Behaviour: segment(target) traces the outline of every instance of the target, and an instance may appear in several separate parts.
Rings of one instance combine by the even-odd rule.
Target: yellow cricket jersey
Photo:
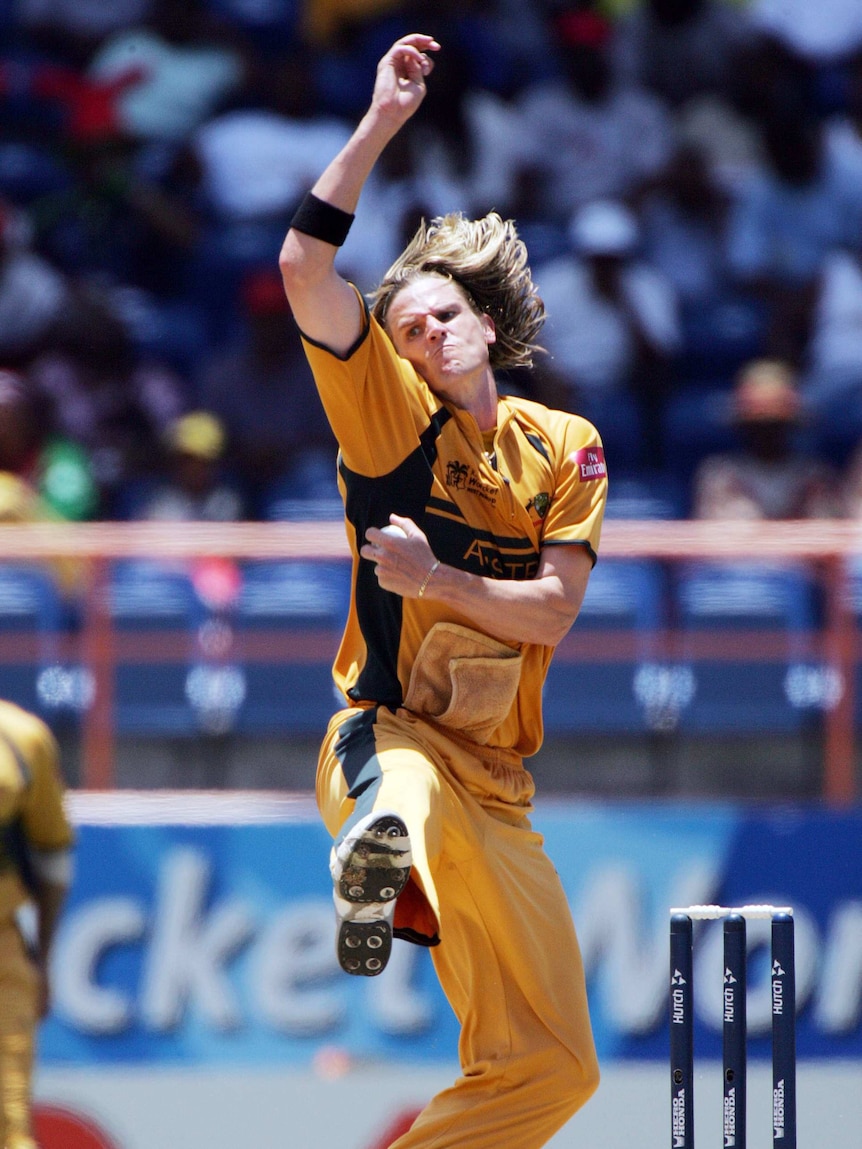
[[[64,790],[59,767],[59,754],[56,742],[48,727],[36,716],[7,701],[0,700],[0,922],[5,922],[29,896],[25,885],[20,852],[21,843],[41,853],[68,850],[73,844],[73,831],[64,809]]]
[[[437,398],[408,361],[399,357],[386,333],[366,310],[363,334],[344,358],[305,337],[304,345],[326,413],[339,444],[339,484],[345,504],[348,536],[353,555],[353,592],[350,614],[334,666],[335,682],[351,703],[399,707],[404,699],[417,651],[432,625],[444,621],[474,627],[444,602],[403,598],[379,588],[373,563],[358,556],[367,528],[387,525],[391,512],[414,520],[425,533],[436,557],[444,564],[496,579],[531,579],[537,572],[541,548],[553,545],[584,545],[595,562],[608,485],[603,450],[597,430],[585,419],[520,398],[501,397],[492,454],[485,451],[482,434],[472,415]],[[521,675],[514,703],[489,743],[526,756],[535,753],[542,741],[541,689],[554,648],[527,644],[513,647],[521,653]]]

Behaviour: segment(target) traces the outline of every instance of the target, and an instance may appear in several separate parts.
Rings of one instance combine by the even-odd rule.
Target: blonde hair
[[[511,220],[505,221],[494,211],[480,219],[471,221],[458,212],[437,217],[427,224],[424,220],[405,250],[393,264],[369,299],[372,314],[385,328],[388,309],[393,299],[401,289],[423,275],[434,274],[450,279],[462,288],[476,311],[489,316],[495,324],[497,341],[489,347],[491,368],[502,369],[532,365],[534,353],[544,350],[534,341],[545,320],[545,308],[531,277],[526,248]]]

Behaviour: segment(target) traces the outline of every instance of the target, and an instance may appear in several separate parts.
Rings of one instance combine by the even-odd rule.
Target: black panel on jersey
[[[433,465],[437,457],[436,442],[442,428],[452,415],[442,407],[433,417],[420,437],[419,446],[396,468],[384,476],[370,477],[357,474],[341,463],[340,470],[346,489],[346,516],[354,528],[358,546],[362,546],[368,527],[384,527],[393,513],[411,519],[424,530],[426,508],[433,480]],[[359,558],[356,584],[356,609],[367,652],[366,663],[349,695],[352,700],[373,700],[391,707],[400,706],[403,692],[396,672],[402,620],[402,600],[400,596],[383,590],[377,581],[373,562]]]
[[[486,577],[521,580],[534,577],[539,561],[539,551],[530,538],[499,535],[469,524],[456,504],[433,496],[428,503],[425,530],[435,556],[447,565]]]
[[[376,755],[374,724],[376,720],[377,708],[372,708],[352,715],[341,724],[335,747],[335,752],[349,788],[348,793],[349,797],[356,799],[379,778],[380,770]]]
[[[486,577],[521,580],[535,577],[540,553],[531,538],[500,535],[470,525],[456,503],[432,494],[438,436],[451,414],[443,407],[431,419],[416,449],[396,468],[384,476],[370,477],[353,472],[342,462],[339,468],[346,488],[346,514],[355,531],[358,546],[362,545],[368,527],[385,527],[392,513],[412,519],[426,534],[433,552],[444,564]],[[374,701],[394,709],[401,705],[403,691],[396,671],[402,623],[403,598],[380,588],[372,561],[359,559],[356,583],[356,611],[366,648],[366,663],[348,696],[354,701]],[[532,444],[543,452],[541,440]]]
[[[525,437],[528,441],[546,460],[550,461],[550,455],[545,445],[539,436],[532,433],[525,432]]]

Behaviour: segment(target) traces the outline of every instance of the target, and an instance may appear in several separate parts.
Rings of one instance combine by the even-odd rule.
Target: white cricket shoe
[[[411,848],[406,826],[398,814],[376,811],[361,819],[331,852],[330,869],[334,885],[333,895],[338,925],[336,945],[339,962],[345,973],[361,976],[376,976],[386,967],[391,951],[395,901],[408,881],[412,860]]]

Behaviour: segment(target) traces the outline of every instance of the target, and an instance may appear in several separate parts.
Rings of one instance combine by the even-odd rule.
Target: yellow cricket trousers
[[[15,923],[10,921],[0,925],[0,1145],[5,1149],[37,1149],[31,1131],[31,1088],[38,1003],[38,975],[26,952],[20,933]]]
[[[598,1085],[598,1069],[589,1018],[582,963],[568,904],[560,880],[528,819],[533,780],[513,753],[473,745],[403,710],[343,711],[334,717],[321,750],[316,797],[325,825],[334,838],[371,810],[394,810],[404,819],[411,837],[414,870],[396,909],[396,932],[441,941],[431,951],[439,981],[460,1023],[459,1057],[462,1074],[452,1087],[436,1095],[393,1149],[538,1149],[586,1102]]]

